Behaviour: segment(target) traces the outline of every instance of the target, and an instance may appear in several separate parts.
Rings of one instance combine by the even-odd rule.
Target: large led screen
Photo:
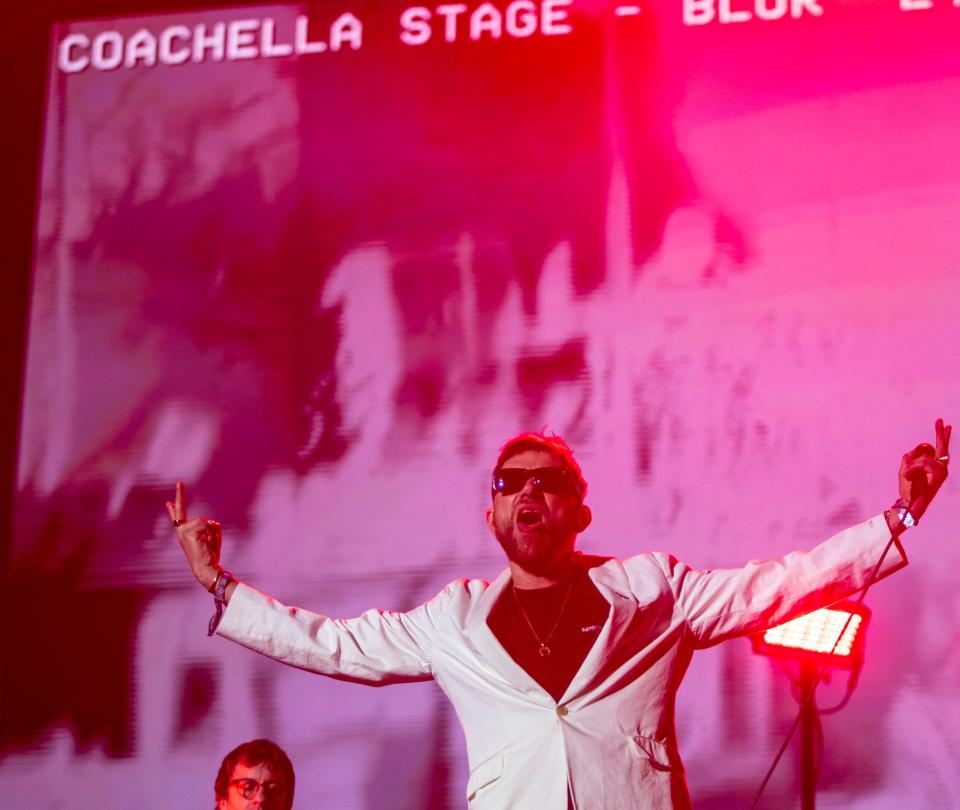
[[[225,563],[238,577],[286,602],[344,618],[374,607],[407,611],[459,577],[492,579],[506,563],[485,525],[490,471],[502,441],[521,430],[556,430],[572,445],[587,477],[594,520],[579,547],[616,556],[665,549],[696,568],[729,567],[807,547],[888,507],[896,497],[899,455],[958,417],[960,292],[960,86],[956,53],[960,10],[944,0],[665,0],[617,5],[611,0],[531,0],[419,6],[365,1],[232,7],[63,22],[53,28],[11,557],[0,803],[13,809],[210,807],[220,758],[239,742],[264,735],[282,744],[297,768],[297,808],[449,808],[465,806],[467,767],[463,736],[445,696],[431,683],[373,689],[289,669],[205,632],[213,601],[191,577],[163,506],[184,479],[191,511],[222,521]],[[871,590],[865,666],[847,706],[822,718],[818,800],[822,808],[954,807],[960,794],[960,551],[956,483],[949,480],[927,516],[904,538],[911,565]],[[695,807],[746,807],[797,708],[784,668],[737,639],[696,655],[676,704],[679,739]],[[797,806],[800,764],[792,747],[766,791],[762,807]],[[817,696],[824,709],[844,699],[848,678],[837,671]]]

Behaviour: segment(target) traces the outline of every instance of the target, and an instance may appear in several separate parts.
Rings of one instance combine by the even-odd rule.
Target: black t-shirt
[[[487,619],[488,626],[511,657],[557,701],[561,698],[589,652],[609,614],[610,606],[584,571],[578,570],[570,580],[546,588],[525,590],[507,585]],[[549,655],[540,655],[541,641],[549,648]]]

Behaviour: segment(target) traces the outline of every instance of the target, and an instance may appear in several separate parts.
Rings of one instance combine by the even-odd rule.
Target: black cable
[[[818,715],[822,716],[836,713],[846,706],[852,696],[858,682],[859,669],[850,673],[847,682],[846,693],[840,702],[829,708],[823,708],[817,707]]]
[[[828,668],[828,664],[824,664],[817,674],[781,746],[756,792],[750,805],[750,810],[754,810],[763,792],[792,738],[806,709],[813,699],[816,690]],[[862,604],[869,589],[875,582],[881,566],[895,539],[892,531],[890,539],[887,543],[865,586],[861,589],[860,594],[854,604]],[[850,613],[829,654],[833,654],[852,620],[854,614]]]

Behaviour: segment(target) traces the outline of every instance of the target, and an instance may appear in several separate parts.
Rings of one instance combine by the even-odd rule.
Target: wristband
[[[215,611],[208,624],[208,637],[213,635],[222,618],[226,602],[225,595],[226,589],[230,582],[235,580],[231,572],[221,568],[218,574],[213,587]]]

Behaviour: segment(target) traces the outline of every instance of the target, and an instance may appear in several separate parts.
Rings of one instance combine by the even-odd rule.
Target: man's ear
[[[592,513],[589,507],[583,504],[581,504],[577,518],[577,522],[576,525],[578,534],[583,532],[592,522]]]
[[[485,515],[488,528],[493,535],[496,536],[496,532],[494,518],[494,510],[492,505],[486,509]]]

